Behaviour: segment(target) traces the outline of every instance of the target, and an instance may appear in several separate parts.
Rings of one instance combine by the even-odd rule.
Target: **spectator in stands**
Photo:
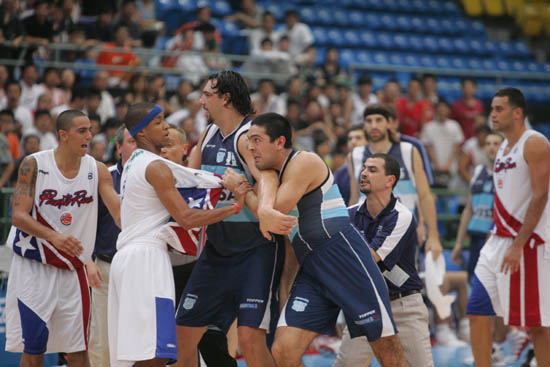
[[[0,110],[5,108],[7,104],[7,97],[4,89],[5,89],[6,82],[8,81],[9,75],[8,68],[4,65],[0,65]],[[0,49],[1,51],[1,46]]]
[[[139,14],[137,10],[136,4],[134,0],[124,0],[120,11],[114,21],[114,25],[115,33],[117,28],[122,25],[126,26],[130,39],[131,37],[130,44],[133,46],[141,46],[141,41],[142,27],[138,20],[139,18]],[[116,40],[116,32],[115,34],[115,42]]]
[[[448,118],[450,113],[449,106],[445,99],[440,99],[436,106],[437,106],[434,120],[425,124],[422,130],[421,139],[425,145],[434,170],[436,183],[438,187],[448,188],[450,183],[458,179],[458,162],[462,145],[464,138],[459,124],[455,121]]]
[[[15,168],[11,176],[10,183],[13,187],[17,181],[18,171],[19,171],[19,167],[24,158],[31,154],[33,154],[40,151],[40,138],[34,131],[22,136],[21,142],[22,148],[22,154],[19,154],[19,157],[15,161]]]
[[[273,81],[269,79],[264,79],[259,82],[258,91],[250,96],[253,107],[257,115],[263,114],[269,112],[278,112],[279,110],[278,103],[279,99],[275,92]]]
[[[91,156],[98,161],[103,162],[103,158],[105,154],[105,147],[106,149],[105,141],[103,138],[98,135],[95,136],[95,137],[91,139],[88,151]]]
[[[97,113],[99,114],[101,118],[103,124],[109,118],[114,117],[116,114],[114,100],[112,96],[107,89],[109,81],[109,76],[108,72],[104,71],[98,71],[95,75],[93,82],[93,87],[99,91],[101,98]],[[123,26],[118,29],[125,28]]]
[[[108,43],[113,41],[112,29],[113,21],[113,8],[106,4],[104,4],[101,9],[97,17],[97,20],[86,27],[86,38],[102,42]]]
[[[280,29],[281,35],[288,35],[290,46],[289,52],[293,57],[297,57],[305,52],[307,48],[313,44],[314,38],[310,28],[306,24],[299,22],[299,16],[298,11],[294,9],[286,10],[285,17],[285,25]]]
[[[128,66],[132,65],[136,65],[138,61],[135,54],[131,50],[131,41],[128,27],[123,23],[119,23],[115,28],[114,35],[115,33],[114,42],[108,43],[104,45],[106,50],[100,53],[97,58],[97,64],[100,65]],[[107,73],[114,79],[112,84],[116,84],[121,79],[125,77],[125,72],[118,70],[112,70]],[[121,48],[125,50],[124,52],[120,51],[108,51],[114,48]]]
[[[146,101],[146,96],[145,92],[147,87],[146,75],[139,73],[135,73],[131,78],[129,84],[128,92],[125,94],[124,99],[127,103],[132,104]]]
[[[293,131],[297,129],[302,126],[306,125],[301,116],[301,105],[299,101],[290,99],[286,104],[286,113],[285,117],[288,119],[290,124],[293,129]]]
[[[13,171],[15,167],[14,160],[11,154],[9,145],[7,135],[13,128],[13,116],[10,110],[4,110],[0,112],[0,188],[4,187],[8,182]]]
[[[330,105],[330,100],[323,94],[323,90],[319,84],[323,81],[318,80],[310,84],[307,90],[306,101],[315,100],[322,106],[323,113],[327,112]]]
[[[221,55],[213,55],[221,53],[221,44],[217,40],[215,27],[210,23],[204,23],[199,25],[195,28],[195,32],[201,32],[203,35],[205,43],[204,50],[206,54],[204,57],[205,63],[210,70],[208,72],[214,72],[223,70],[231,68],[231,63],[228,59]]]
[[[122,99],[116,103],[116,114],[115,118],[119,121],[123,121],[127,113],[129,106],[128,102],[123,99]]]
[[[37,110],[34,117],[34,127],[36,135],[38,135],[40,139],[40,150],[47,150],[55,148],[58,144],[56,136],[52,131],[54,131],[54,126],[52,118],[49,110]]]
[[[49,111],[53,108],[51,95],[47,93],[45,93],[39,96],[37,103],[37,109],[36,107],[37,112],[38,110],[45,109]]]
[[[424,98],[435,106],[440,98],[437,92],[437,80],[435,74],[424,74],[422,77],[422,83]]]
[[[337,184],[347,207],[349,203],[350,193],[350,179],[347,162],[335,171],[334,176],[334,182]],[[353,150],[354,147],[367,145],[367,138],[366,131],[364,130],[362,125],[356,125],[349,129],[347,133],[346,155]]]
[[[288,103],[291,101],[296,101],[299,105],[299,114],[301,111],[301,102],[303,99],[303,82],[300,76],[294,76],[288,80],[286,91],[280,94],[280,110],[282,115],[286,115],[288,119]]]
[[[7,103],[6,108],[12,110],[14,114],[16,125],[15,131],[19,132],[19,133],[24,135],[28,130],[32,128],[33,123],[33,119],[32,114],[30,109],[21,105],[20,106],[21,94],[21,86],[18,82],[14,81],[8,81],[5,86],[5,90],[7,98]]]
[[[294,57],[295,62],[300,67],[300,72],[304,79],[311,83],[320,80],[320,75],[316,67],[317,53],[316,49],[312,46],[308,46],[303,53]],[[279,42],[279,49],[282,50],[284,49],[284,40],[286,36],[282,36]]]
[[[322,108],[320,104],[317,100],[310,100],[307,104],[304,115],[304,118],[301,125],[296,126],[295,136],[300,137],[306,135],[311,135],[316,130],[322,130],[331,141],[335,141],[336,139],[332,130],[332,125],[331,121],[324,116]],[[314,146],[308,150],[313,151],[314,150]]]
[[[94,137],[100,133],[101,129],[101,120],[99,115],[95,114],[91,114],[87,116],[90,121],[91,125],[91,131],[92,137]]]
[[[249,58],[243,65],[243,71],[270,74],[275,74],[294,75],[297,70],[293,62],[289,53],[287,52],[276,49],[272,40],[266,37],[261,42],[260,49],[252,51],[251,55],[262,57],[260,58]],[[277,86],[286,86],[286,81],[278,81]],[[250,85],[254,85],[253,81]]]
[[[326,52],[325,61],[319,69],[319,73],[322,78],[328,83],[333,82],[335,79],[343,74],[343,71],[340,66],[338,60],[339,56],[338,49],[334,48],[335,47],[330,47]]]
[[[202,24],[211,23],[211,12],[210,8],[206,2],[199,2],[197,13],[197,20],[183,25],[182,28],[189,28],[194,29]],[[199,31],[193,33],[192,45],[192,49],[198,51],[203,51],[205,48],[205,39],[203,33]],[[216,38],[216,42],[221,45],[222,39],[221,34],[216,30],[214,34]]]
[[[186,107],[188,95],[193,92],[193,86],[190,81],[186,79],[182,79],[179,84],[175,94],[169,99],[169,103],[174,111],[180,110]]]
[[[331,99],[329,109],[328,108],[329,118],[333,121],[334,131],[335,135],[339,136],[342,135],[346,135],[346,126],[343,114],[343,110],[342,106],[338,100]]]
[[[21,94],[20,104],[25,107],[31,110],[35,110],[37,101],[39,96],[44,93],[44,88],[36,83],[38,79],[38,74],[36,66],[33,64],[25,64],[22,70],[21,89],[22,93]]]
[[[352,104],[345,106],[344,115],[347,121],[349,121],[348,125],[363,125],[363,111],[370,105],[378,103],[376,95],[372,93],[372,78],[368,75],[364,74],[359,76],[357,83],[357,92],[352,94]]]
[[[254,0],[241,0],[240,5],[238,10],[235,14],[227,16],[225,20],[236,22],[240,29],[253,29],[258,27],[261,25],[263,12],[263,8],[256,5]]]
[[[459,162],[459,171],[466,183],[471,181],[474,168],[480,165],[486,166],[490,163],[484,148],[486,143],[486,139],[491,130],[489,126],[485,124],[480,124],[475,129],[475,136],[467,139],[462,148],[462,153]]]
[[[379,95],[378,98],[380,103],[391,108],[395,108],[398,100],[400,97],[401,92],[399,82],[395,79],[391,79],[385,83],[383,89],[379,91]]]
[[[60,78],[61,83],[60,88],[63,94],[62,100],[63,100],[62,104],[67,104],[71,101],[71,96],[75,81],[75,75],[73,69],[66,68],[61,71]]]
[[[468,78],[464,78],[461,83],[463,96],[452,105],[451,112],[451,118],[459,122],[462,128],[465,138],[468,139],[474,136],[474,132],[475,128],[474,124],[476,116],[484,114],[484,109],[482,101],[476,98],[475,95],[477,86],[475,80]]]
[[[60,106],[55,107],[51,110],[51,114],[55,122],[58,115],[67,110],[72,110],[85,111],[86,107],[87,99],[87,92],[84,88],[75,87],[71,94],[71,98],[68,104],[58,105]]]
[[[51,100],[52,107],[54,107],[64,103],[63,98],[64,98],[63,91],[58,88],[60,81],[59,71],[54,68],[47,68],[44,73],[43,82],[40,86],[44,92],[50,96]]]
[[[7,58],[16,58],[20,51],[18,49],[19,45],[23,39],[23,34],[24,32],[23,25],[20,19],[19,2],[18,0],[4,0],[0,5],[0,54]]]
[[[98,43],[94,40],[86,40],[86,36],[85,31],[83,26],[79,25],[76,25],[72,27],[70,32],[68,36],[68,43],[75,46],[75,47],[68,50],[61,50],[61,59],[66,62],[74,62],[86,58],[86,50],[83,49],[83,47],[88,46],[92,46]]]
[[[99,112],[99,108],[102,100],[101,91],[96,88],[90,88],[86,96],[85,109],[85,113],[88,115],[93,113],[97,114],[101,116]],[[102,125],[106,124],[106,122],[107,121],[102,119]]]
[[[33,4],[34,13],[23,20],[24,41],[44,45],[48,45],[53,39],[54,31],[52,22],[48,19],[49,11],[49,2],[46,0],[35,0]]]
[[[4,127],[5,134],[7,139],[11,155],[14,160],[20,159],[21,153],[20,144],[18,135],[16,133],[16,122],[15,117],[12,110],[6,109],[3,112],[5,121],[8,125]],[[14,175],[17,175],[16,171]]]
[[[429,101],[422,99],[421,87],[420,82],[416,79],[412,78],[408,84],[407,95],[398,99],[396,106],[396,110],[400,124],[401,133],[406,135],[417,136],[422,128],[423,124],[429,121],[433,118],[433,106]]]
[[[261,23],[259,27],[255,29],[250,30],[248,39],[249,43],[250,49],[251,54],[253,54],[261,49],[261,45],[264,39],[268,39],[271,40],[272,46],[276,45],[278,38],[278,32],[275,32],[274,29],[276,23],[274,15],[271,12],[267,11],[263,13]]]
[[[74,7],[74,0],[64,0],[62,1],[54,1],[52,5],[51,14],[52,23],[53,27],[54,38],[53,39],[55,42],[64,43],[68,42],[69,36],[72,32],[75,24],[72,18],[72,15]]]
[[[155,1],[151,0],[136,0],[135,4],[137,11],[136,13],[139,17],[140,23],[142,28],[145,29],[157,23],[156,16],[156,10]]]

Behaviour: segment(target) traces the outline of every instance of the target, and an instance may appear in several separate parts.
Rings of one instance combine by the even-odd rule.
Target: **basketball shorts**
[[[159,358],[177,359],[177,345],[175,324],[174,293],[174,284],[171,264],[165,244],[143,244],[131,243],[126,245],[117,252],[111,264],[108,301],[108,319],[110,358],[112,367],[123,366],[133,366],[135,362]]]
[[[524,246],[523,255],[520,261],[520,269],[512,274],[501,272],[501,267],[505,253],[512,244],[513,239],[492,235],[481,250],[472,284],[472,288],[467,307],[467,314],[487,316],[496,315],[503,317],[505,324],[516,326],[550,326],[550,288],[548,280],[550,279],[550,258],[544,258],[545,245],[533,246],[529,243]]]
[[[12,260],[8,283],[6,305],[6,350],[10,352],[23,352],[31,354],[55,353],[62,352],[71,353],[87,350],[87,334],[90,312],[90,295],[86,273],[84,268],[74,271],[57,268],[15,255]]]
[[[207,241],[204,249],[196,265],[185,289],[177,311],[176,321],[177,325],[197,327],[201,326],[216,325],[225,333],[233,321],[237,316],[239,326],[246,326],[264,329],[269,332],[270,326],[278,310],[277,293],[284,258],[284,244],[279,242],[262,244],[249,250],[244,253],[229,257],[222,256],[216,252],[211,243]]]
[[[392,316],[387,285],[378,267],[373,258],[369,247],[361,235],[352,227],[318,247],[306,257],[297,275],[290,295],[279,320],[278,327],[289,326],[308,330],[322,334],[332,334],[341,308],[344,313],[351,337],[365,336],[371,342],[383,337],[396,334],[397,330]]]

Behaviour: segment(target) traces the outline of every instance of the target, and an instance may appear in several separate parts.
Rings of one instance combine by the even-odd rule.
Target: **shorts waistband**
[[[393,301],[407,296],[419,293],[421,292],[418,290],[407,290],[409,291],[405,291],[397,293],[390,294],[389,299],[390,297],[390,301]]]
[[[166,243],[163,241],[157,239],[145,238],[143,239],[135,239],[127,242],[120,247],[117,248],[118,251],[128,247],[140,246],[151,247],[161,249],[167,251],[168,251],[168,247]]]

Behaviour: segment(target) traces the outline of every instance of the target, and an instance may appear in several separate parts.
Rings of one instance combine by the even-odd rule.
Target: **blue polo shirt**
[[[98,210],[98,221],[95,246],[94,249],[94,255],[100,254],[102,255],[113,256],[116,252],[116,244],[120,229],[115,223],[107,208],[99,195]],[[115,191],[120,195],[120,185],[122,172],[123,168],[120,159],[117,164],[108,168],[113,179]]]
[[[418,241],[416,231],[417,224],[411,212],[392,195],[390,202],[374,219],[367,210],[366,201],[360,206],[353,206],[348,209],[352,223],[362,232],[371,248],[375,250],[382,260],[378,262],[391,294],[412,290],[419,290],[423,287],[415,265],[416,252],[418,247]]]

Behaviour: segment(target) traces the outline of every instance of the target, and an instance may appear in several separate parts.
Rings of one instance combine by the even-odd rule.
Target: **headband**
[[[156,104],[151,111],[129,130],[130,136],[134,137],[142,130],[161,112],[162,112],[162,108],[157,104]]]
[[[389,112],[386,108],[382,107],[367,107],[364,112],[363,117],[364,118],[365,118],[370,115],[377,114],[379,114],[383,116],[389,121],[390,117],[390,113]]]

